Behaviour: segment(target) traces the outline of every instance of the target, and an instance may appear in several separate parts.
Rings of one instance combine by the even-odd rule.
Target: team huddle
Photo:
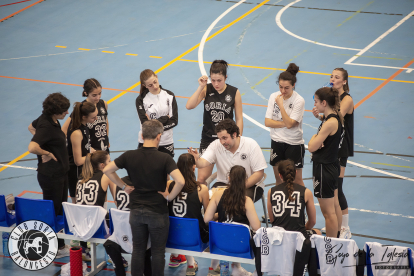
[[[253,204],[262,198],[264,191],[265,170],[268,165],[259,144],[253,139],[243,135],[243,117],[241,92],[237,88],[226,83],[228,64],[222,60],[215,60],[210,67],[210,84],[206,75],[198,79],[198,87],[185,105],[189,111],[203,102],[203,125],[199,150],[188,147],[188,152],[179,156],[177,164],[174,160],[174,129],[178,124],[178,108],[174,93],[162,87],[159,83],[158,76],[150,69],[143,70],[140,76],[141,85],[140,94],[135,101],[140,124],[137,149],[127,151],[111,162],[110,155],[108,104],[101,99],[102,87],[98,80],[92,78],[85,81],[82,94],[87,99],[75,103],[72,113],[61,127],[59,120],[64,119],[70,106],[69,100],[60,93],[52,93],[43,101],[43,114],[29,125],[29,131],[34,135],[29,145],[29,151],[38,155],[38,181],[43,193],[43,199],[53,200],[56,215],[61,215],[63,211],[62,202],[67,202],[68,190],[73,204],[92,205],[106,207],[108,187],[118,209],[130,212],[129,218],[132,234],[131,275],[164,275],[165,251],[169,226],[169,216],[198,219],[202,242],[209,242],[208,221],[246,224],[254,233],[262,226]],[[270,95],[265,116],[265,125],[270,128],[271,145],[270,164],[273,168],[276,184],[267,193],[267,211],[272,226],[288,231],[300,232],[306,238],[320,234],[319,230],[313,228],[316,223],[315,196],[318,200],[325,222],[326,237],[350,239],[351,233],[348,224],[348,205],[342,187],[347,158],[353,155],[353,118],[354,106],[349,91],[347,71],[341,68],[333,69],[328,86],[318,89],[314,95],[313,116],[322,121],[317,132],[310,140],[307,147],[312,159],[313,193],[305,187],[303,177],[305,148],[302,125],[305,108],[305,100],[295,89],[299,67],[292,63],[278,76],[279,91]],[[116,275],[126,275],[124,268],[129,265],[120,253],[128,253],[113,240],[108,240],[104,246],[114,265]],[[193,257],[171,254],[169,266],[176,267],[187,262],[186,275],[195,275],[199,267]],[[69,246],[60,238],[57,258],[68,256]],[[220,275],[219,260],[211,260],[208,276]],[[237,263],[232,263],[232,275],[252,275]],[[81,242],[84,260],[90,260],[87,243]],[[124,168],[129,176],[120,178],[116,172]],[[215,177],[216,182],[209,191],[209,184]],[[215,164],[217,173],[212,173]]]

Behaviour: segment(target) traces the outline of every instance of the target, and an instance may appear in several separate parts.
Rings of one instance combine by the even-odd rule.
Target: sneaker
[[[247,271],[242,267],[241,266],[237,267],[232,266],[232,274],[230,275],[235,276],[252,276],[252,273],[251,273]]]
[[[80,247],[80,241],[78,240],[71,240],[70,243],[70,247]]]
[[[82,247],[82,260],[86,262],[90,262],[91,260],[91,256],[89,252],[90,250],[88,248]]]
[[[175,258],[172,254],[170,257],[169,267],[175,268],[181,265],[182,264],[188,263],[187,262],[187,261],[184,255],[179,255],[176,257]]]
[[[217,271],[217,267],[216,269],[214,269],[211,267],[209,267],[209,271],[207,275],[208,276],[215,276],[220,275],[220,270]]]
[[[349,227],[341,227],[340,235],[339,238],[346,239],[351,239],[352,235]]]
[[[194,264],[194,266],[187,266],[186,273],[186,275],[192,275],[192,276],[196,275],[196,273],[198,270],[198,265],[196,261]]]
[[[65,247],[61,249],[59,249],[57,253],[56,258],[57,259],[70,256],[70,252],[69,248],[71,248],[67,245],[65,245]]]
[[[326,227],[323,227],[321,230],[322,233],[325,234],[326,234]]]

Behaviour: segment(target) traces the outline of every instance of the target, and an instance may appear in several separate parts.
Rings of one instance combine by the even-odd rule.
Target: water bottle
[[[8,257],[10,256],[8,248],[8,243],[10,234],[6,232],[3,232],[2,237],[3,251],[3,255]]]
[[[221,260],[220,263],[220,275],[223,276],[230,276],[229,263],[229,261],[227,261]]]
[[[329,82],[325,83],[322,87],[329,87],[329,88],[333,87],[333,83]]]

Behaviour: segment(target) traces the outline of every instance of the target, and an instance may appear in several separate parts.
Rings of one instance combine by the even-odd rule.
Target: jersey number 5
[[[294,197],[294,201],[290,202],[288,198],[286,199],[285,193],[281,191],[277,191],[272,194],[272,210],[274,217],[280,217],[284,215],[285,209],[290,209],[290,216],[293,217],[299,217],[301,208],[302,208],[300,201],[299,203],[300,192],[296,191],[295,190],[292,194],[293,199]]]
[[[180,197],[178,196],[174,199],[172,208],[173,212],[176,217],[183,217],[186,215],[187,209],[187,205],[185,199],[186,201],[187,197],[188,194],[183,192],[182,195],[183,193],[182,199],[178,198]]]

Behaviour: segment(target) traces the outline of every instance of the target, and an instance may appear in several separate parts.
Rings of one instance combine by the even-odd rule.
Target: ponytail
[[[108,152],[106,151],[98,150],[93,153],[89,153],[86,155],[85,162],[82,169],[81,178],[81,183],[85,183],[91,179],[95,171],[100,171],[99,166],[101,163],[105,163],[107,158]]]
[[[141,82],[140,89],[140,95],[142,98],[143,99],[149,91],[149,89],[144,85],[145,81],[147,81],[150,77],[155,76],[155,73],[150,69],[145,69],[145,70],[141,72],[140,77],[140,84]]]
[[[72,115],[72,125],[71,130],[74,130],[79,129],[82,123],[82,117],[85,116],[87,117],[91,113],[95,112],[96,108],[97,107],[93,104],[89,102],[75,102],[74,107],[74,109]]]
[[[297,81],[296,75],[299,71],[299,67],[294,63],[290,63],[287,69],[279,75],[277,84],[278,83],[282,80],[286,81],[290,81],[291,85],[294,86]]]
[[[319,99],[321,102],[325,100],[327,104],[339,117],[340,121],[343,126],[344,122],[344,119],[340,111],[340,102],[339,91],[334,88],[325,87],[318,89],[315,93],[315,94]]]
[[[245,168],[239,165],[234,165],[230,170],[229,176],[230,180],[229,183],[228,192],[222,196],[222,200],[223,208],[226,214],[229,218],[233,218],[237,215],[242,215],[246,213],[245,203],[246,201],[246,184],[247,176]]]
[[[278,170],[282,177],[284,182],[286,182],[289,196],[289,201],[294,201],[294,199],[292,195],[294,190],[293,183],[294,180],[296,176],[296,171],[293,160],[288,159],[286,160],[280,161],[278,165]]]

